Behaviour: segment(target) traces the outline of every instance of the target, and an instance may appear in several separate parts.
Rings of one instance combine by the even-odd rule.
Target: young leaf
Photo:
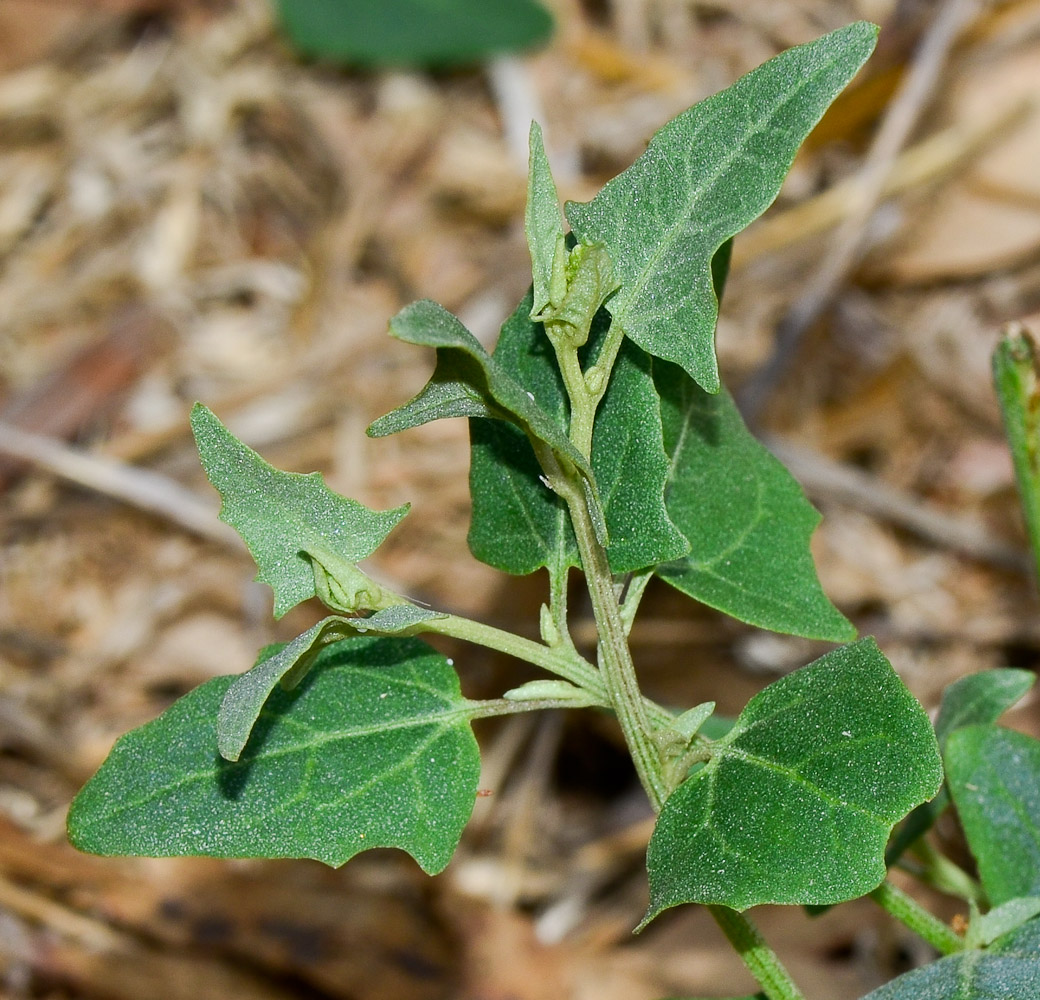
[[[424,389],[409,402],[373,422],[367,432],[374,437],[385,436],[441,418],[458,417],[495,418],[512,422],[531,438],[545,443],[560,457],[591,479],[588,463],[569,441],[566,432],[510,374],[483,347],[455,316],[431,300],[422,300],[405,307],[391,322],[391,333],[407,343],[437,348],[437,361],[434,373]]]
[[[984,914],[974,913],[964,939],[969,947],[987,947],[1000,937],[1010,933],[1040,914],[1040,897],[1018,897],[1004,903]]]
[[[1035,566],[1040,576],[1040,407],[1040,355],[1033,337],[1024,330],[1017,333],[1008,332],[996,347],[992,360],[995,389],[1002,413],[1006,436],[1012,456]]]
[[[590,203],[567,203],[566,214],[579,240],[606,245],[623,286],[607,307],[626,333],[648,353],[680,364],[708,393],[718,392],[720,385],[713,343],[718,304],[712,289],[711,260],[720,246],[761,214],[774,199],[802,141],[873,50],[878,28],[862,21],[784,52],[746,75],[729,88],[697,104],[657,131],[643,155],[629,168],[609,182]]]
[[[248,747],[235,764],[218,757],[212,735],[222,699],[236,677],[217,677],[183,697],[157,719],[121,737],[102,767],[75,799],[68,817],[69,838],[80,850],[107,855],[313,858],[338,867],[363,849],[395,846],[408,852],[430,874],[445,868],[473,808],[479,775],[478,748],[469,726],[470,707],[447,660],[421,641],[364,636],[325,646],[306,680],[293,691],[276,690],[267,701]]]
[[[220,518],[239,532],[258,565],[257,579],[273,588],[275,618],[316,594],[314,560],[343,577],[343,600],[357,602],[342,610],[376,609],[383,601],[401,602],[387,595],[354,565],[371,554],[409,510],[408,504],[388,511],[373,511],[328,489],[319,473],[300,474],[278,471],[230,433],[208,408],[198,402],[191,412],[191,423],[204,470],[222,499]]]
[[[230,761],[237,761],[268,698],[280,681],[288,690],[296,686],[311,668],[321,650],[328,645],[362,633],[381,635],[412,634],[412,630],[427,620],[444,616],[432,611],[411,605],[400,605],[381,611],[367,618],[327,617],[280,648],[267,647],[253,668],[238,678],[230,687],[222,700],[217,721],[217,742],[220,755]]]
[[[935,728],[939,749],[944,752],[948,735],[958,728],[978,723],[994,722],[1026,693],[1035,681],[1035,675],[1030,671],[1006,668],[998,668],[962,677],[948,686],[943,693]],[[945,784],[936,797],[916,808],[899,828],[887,853],[888,864],[892,865],[900,858],[907,848],[927,832],[949,805],[949,794]]]
[[[533,0],[422,0],[275,0],[280,22],[293,45],[306,56],[364,66],[419,66],[444,67],[472,63],[492,54],[530,47],[547,39],[552,29],[552,18],[543,5]]]
[[[981,882],[992,905],[997,906],[1013,898],[1040,895],[1040,740],[989,723],[958,728],[949,735],[945,751],[947,782],[970,848],[977,861]]]
[[[1034,920],[998,940],[986,951],[968,950],[946,957],[903,975],[867,995],[863,1000],[1035,1000],[1040,994],[1040,921]]]
[[[1036,676],[1032,671],[1007,668],[997,668],[961,677],[949,685],[943,692],[935,729],[940,748],[944,748],[948,737],[954,730],[970,725],[996,722],[1003,713],[1024,697],[1036,681]]]
[[[550,303],[550,287],[558,254],[566,252],[561,243],[564,237],[563,220],[557,190],[544,148],[541,129],[537,122],[531,122],[529,144],[530,148],[527,199],[525,217],[525,230],[532,262],[533,290],[532,315],[538,315]]]
[[[870,638],[836,650],[765,688],[748,703],[730,733],[713,746],[711,760],[676,789],[662,808],[647,854],[652,899],[643,926],[666,908],[687,902],[722,904],[740,910],[761,903],[833,904],[873,890],[885,877],[884,847],[893,824],[920,802],[936,794],[943,774],[929,719]]]
[[[843,642],[855,637],[855,629],[825,596],[818,580],[808,543],[820,517],[790,474],[749,432],[726,390],[710,396],[676,365],[654,359],[654,380],[660,396],[665,450],[671,460],[665,502],[672,521],[692,544],[688,556],[657,567],[657,575],[685,594],[742,621],[778,632]]]
[[[611,381],[596,418],[593,437],[592,469],[601,494],[609,536],[608,557],[613,572],[623,573],[686,553],[690,545],[669,518],[662,498],[668,465],[661,443],[660,414],[646,356],[630,343],[621,350]],[[471,421],[471,461],[470,482],[473,505],[469,544],[476,558],[509,573],[528,574],[541,567],[578,566],[580,561],[564,503],[539,481],[537,463],[530,445],[514,427],[489,421]],[[493,357],[532,393],[543,410],[565,426],[568,410],[566,395],[550,345],[541,325],[529,319],[530,294],[504,325]],[[597,339],[605,330],[601,324],[592,335]]]

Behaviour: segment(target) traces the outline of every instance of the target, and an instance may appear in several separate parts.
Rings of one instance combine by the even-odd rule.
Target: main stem
[[[651,735],[651,728],[628,645],[627,634],[615,593],[606,551],[597,539],[583,492],[569,482],[557,489],[568,505],[591,600],[599,638],[600,671],[612,705],[619,721],[638,775],[656,813],[660,811],[667,794],[658,754]]]
[[[536,452],[553,488],[567,503],[593,607],[599,638],[599,669],[638,774],[655,812],[660,812],[668,793],[663,771],[629,649],[628,638],[636,608],[648,579],[639,579],[623,610],[620,605],[606,551],[597,537],[584,489],[576,477],[564,474],[551,452],[536,445]],[[551,337],[568,394],[571,411],[570,438],[582,455],[591,460],[594,415],[603,397],[624,335],[620,327],[612,325],[596,365],[596,378],[590,382],[579,366],[576,347],[564,340]],[[726,906],[709,905],[709,911],[770,1000],[806,1000],[790,975],[749,918]]]

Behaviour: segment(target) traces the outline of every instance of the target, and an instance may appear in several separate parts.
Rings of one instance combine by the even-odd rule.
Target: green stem
[[[872,899],[898,920],[944,955],[954,954],[966,948],[964,940],[945,923],[933,915],[908,894],[886,880],[869,895]]]
[[[756,926],[747,917],[728,907],[709,904],[708,909],[729,941],[770,1000],[805,1000],[804,994],[798,988],[777,956],[762,937]]]
[[[590,595],[599,638],[600,672],[624,735],[638,775],[655,811],[659,811],[667,795],[660,759],[652,737],[648,713],[638,682],[627,641],[627,635],[615,594],[606,551],[598,541],[582,491],[571,482],[558,484],[557,491],[567,502]]]
[[[552,647],[498,628],[460,616],[450,615],[422,622],[422,630],[470,642],[501,652],[539,667],[587,690],[606,704],[610,704],[607,687],[599,670],[571,647]],[[666,725],[674,718],[674,714],[650,699],[643,697],[643,704],[647,715],[658,726]]]
[[[1004,337],[994,352],[992,361],[996,391],[1002,412],[1006,436],[1012,457],[1038,581],[1040,581],[1040,419],[1036,405],[1040,390],[1038,386],[1040,367],[1037,345],[1028,331],[1014,324],[1005,330]]]
[[[924,868],[920,870],[907,868],[908,872],[922,882],[942,892],[966,900],[981,904],[985,901],[985,894],[979,882],[922,837],[910,847],[910,851],[923,863]]]
[[[422,623],[423,630],[471,642],[506,654],[533,664],[596,694],[606,694],[606,688],[596,668],[571,648],[547,645],[487,624],[463,617],[449,614],[441,618],[431,619]]]

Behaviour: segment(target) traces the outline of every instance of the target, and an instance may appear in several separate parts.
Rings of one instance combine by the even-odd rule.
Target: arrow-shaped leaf
[[[727,391],[712,395],[704,391],[678,366],[654,359],[654,379],[660,395],[665,449],[671,462],[665,496],[668,515],[692,545],[689,554],[657,568],[657,575],[683,593],[742,621],[779,632],[835,641],[853,639],[856,630],[822,593],[810,549],[810,537],[821,518],[790,474],[749,432]]]
[[[192,410],[191,422],[203,467],[222,499],[220,518],[240,533],[258,565],[258,579],[274,589],[274,614],[279,618],[297,604],[316,595],[314,561],[341,577],[341,599],[356,601],[344,610],[376,609],[387,596],[354,565],[371,554],[409,510],[408,504],[388,511],[373,511],[328,489],[320,473],[287,473],[274,468],[230,433],[209,408],[197,403]]]
[[[252,739],[237,763],[217,756],[214,732],[220,703],[237,677],[216,677],[179,700],[159,718],[121,737],[103,765],[74,801],[68,819],[69,840],[81,850],[106,855],[314,858],[337,867],[364,849],[395,846],[409,852],[429,874],[446,866],[473,808],[479,775],[479,752],[469,724],[472,705],[462,697],[456,675],[446,659],[420,640],[365,637],[344,640],[324,648],[307,678],[293,691],[276,690],[267,700]]]
[[[721,92],[699,103],[656,132],[643,155],[632,166],[609,182],[590,203],[567,203],[566,215],[581,241],[606,245],[622,287],[607,306],[626,333],[648,353],[678,363],[708,392],[717,392],[720,386],[713,342],[718,307],[711,280],[711,260],[717,249],[761,214],[775,198],[800,145],[831,102],[849,82],[876,45],[877,27],[862,21],[776,56]]]
[[[884,848],[893,824],[938,790],[943,773],[929,719],[870,638],[836,650],[765,688],[748,703],[730,733],[712,746],[712,757],[667,799],[650,842],[647,859],[652,899],[643,925],[666,908],[687,902],[722,904],[740,910],[761,903],[828,904],[860,896],[874,889],[885,877]]]

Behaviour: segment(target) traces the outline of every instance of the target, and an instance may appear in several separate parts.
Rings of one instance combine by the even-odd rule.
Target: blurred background
[[[368,852],[337,872],[311,862],[105,860],[76,854],[63,840],[66,805],[118,737],[209,677],[248,669],[260,644],[296,635],[319,616],[305,605],[276,624],[246,552],[222,526],[190,440],[186,412],[200,398],[276,466],[325,473],[332,487],[373,507],[414,506],[371,563],[373,573],[432,605],[532,633],[546,580],[505,578],[468,555],[467,432],[463,421],[440,422],[376,443],[363,428],[423,385],[433,358],[386,337],[387,319],[414,298],[431,297],[457,313],[488,346],[530,281],[522,224],[528,121],[540,120],[562,195],[583,201],[633,160],[664,121],[781,50],[863,17],[883,25],[877,53],[810,139],[774,208],[738,239],[717,338],[722,370],[755,428],[781,455],[826,517],[814,540],[821,578],[836,604],[879,643],[929,710],[946,684],[968,671],[1040,664],[1037,600],[988,362],[1003,324],[1040,322],[1040,0],[545,0],[553,20],[534,14],[525,39],[490,42],[493,52],[390,52],[345,43],[337,65],[317,60],[285,0],[282,25],[262,0],[0,0],[0,991],[4,997],[475,1000],[637,999],[750,992],[752,984],[710,920],[694,907],[670,912],[633,939],[647,900],[643,856],[651,820],[612,722],[592,712],[480,723],[485,789],[452,867],[432,881],[400,852]],[[679,707],[713,697],[732,714],[763,685],[827,648],[746,628],[652,585],[632,641],[648,694]],[[810,920],[797,909],[755,911],[766,933],[813,1000],[854,998],[928,956],[867,901]],[[534,674],[481,650],[451,648],[469,696],[492,696]],[[1040,736],[1037,702],[1025,702],[1008,723]],[[578,603],[578,636],[592,642],[591,611]],[[957,830],[939,829],[956,853]]]

